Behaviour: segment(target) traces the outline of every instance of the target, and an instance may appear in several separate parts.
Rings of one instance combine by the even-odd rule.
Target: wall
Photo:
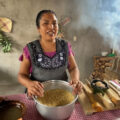
[[[34,39],[38,38],[38,34],[35,23],[36,16],[38,12],[39,11],[43,9],[51,9],[55,11],[57,15],[59,20],[60,20],[60,18],[65,16],[69,16],[72,18],[71,23],[68,24],[64,27],[63,32],[64,30],[65,39],[71,43],[75,56],[78,65],[81,73],[81,78],[82,82],[92,71],[93,65],[93,56],[95,55],[99,55],[101,51],[108,50],[109,48],[107,44],[107,46],[103,43],[103,39],[96,30],[91,27],[87,28],[79,29],[75,29],[72,24],[77,18],[76,9],[76,5],[74,1],[75,0],[0,0],[0,17],[7,17],[13,20],[13,28],[11,33],[6,34],[12,38],[13,45],[13,49],[11,53],[5,53],[5,54],[0,51],[0,77],[1,75],[0,83],[7,84],[17,83],[17,74],[19,70],[19,67],[20,63],[18,59],[22,52],[23,47],[30,41],[34,40]],[[75,42],[73,39],[74,35],[75,37],[76,35],[77,39]]]

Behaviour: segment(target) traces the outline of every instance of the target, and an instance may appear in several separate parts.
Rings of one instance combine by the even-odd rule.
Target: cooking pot
[[[19,101],[11,100],[7,100],[1,97],[0,98],[0,120],[23,120],[23,117],[25,113],[26,109],[25,105],[23,105],[25,104]]]
[[[74,107],[76,101],[78,97],[79,96],[74,94],[73,93],[73,89],[71,85],[67,82],[60,80],[48,80],[50,81],[43,82],[45,92],[46,90],[55,89],[61,89],[68,90],[70,92],[74,95],[75,99],[69,104],[68,104],[61,106],[56,106],[54,107],[41,104],[37,99],[38,98],[34,98],[35,104],[36,102],[36,107],[38,111],[41,115],[42,116],[46,119],[51,120],[63,120],[69,117],[70,117],[71,113],[72,114]]]

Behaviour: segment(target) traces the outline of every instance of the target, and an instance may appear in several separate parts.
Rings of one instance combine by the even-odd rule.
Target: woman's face
[[[39,22],[40,22],[39,25],[40,23],[40,27],[38,29],[39,32],[42,38],[42,39],[49,40],[54,40],[56,38],[58,31],[58,23],[57,19],[55,15],[51,13],[46,13],[44,14],[43,14]]]

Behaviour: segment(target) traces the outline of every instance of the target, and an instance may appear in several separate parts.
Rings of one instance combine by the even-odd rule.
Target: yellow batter
[[[49,106],[60,106],[65,105],[71,103],[74,99],[74,97],[71,92],[68,91],[63,89],[52,89],[44,92],[44,97],[42,97],[38,98],[38,101],[43,104]]]

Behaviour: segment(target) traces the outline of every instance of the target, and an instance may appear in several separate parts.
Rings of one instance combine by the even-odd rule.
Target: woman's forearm
[[[18,80],[21,84],[27,88],[28,88],[29,85],[31,81],[29,78],[29,76],[24,74],[19,73],[18,76]]]
[[[70,70],[69,70],[71,78],[70,84],[72,85],[73,89],[75,94],[80,94],[82,90],[82,85],[80,81],[79,82],[80,78],[80,75],[78,67],[74,67]]]
[[[70,70],[69,71],[71,79],[71,80],[76,81],[78,81],[80,78],[80,73],[78,67],[75,67]]]

